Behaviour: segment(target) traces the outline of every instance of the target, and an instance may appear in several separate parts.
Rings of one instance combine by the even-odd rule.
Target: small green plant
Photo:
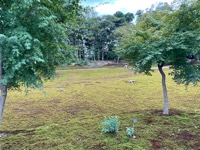
[[[102,122],[101,132],[104,133],[114,133],[118,132],[120,124],[119,117],[117,116],[111,116],[109,117],[105,117],[105,118]]]
[[[131,127],[126,127],[126,134],[130,137],[135,138],[134,131],[135,133],[134,124],[138,123],[137,122],[137,119],[135,117],[133,120],[133,126]]]
[[[129,137],[133,137],[134,135],[134,127],[126,127],[126,133]]]

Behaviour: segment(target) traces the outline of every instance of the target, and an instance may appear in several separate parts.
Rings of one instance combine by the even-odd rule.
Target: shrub
[[[119,117],[117,116],[112,116],[108,117],[104,117],[106,118],[102,121],[102,125],[101,132],[104,133],[114,133],[118,132],[120,124]]]
[[[75,66],[84,66],[88,65],[88,61],[86,60],[80,60],[75,62]]]

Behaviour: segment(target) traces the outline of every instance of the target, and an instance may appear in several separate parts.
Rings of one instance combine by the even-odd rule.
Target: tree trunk
[[[117,64],[119,64],[120,58],[119,56],[117,59]]]
[[[102,49],[102,61],[104,61],[104,51]]]
[[[158,68],[160,73],[162,77],[162,86],[163,90],[164,104],[163,114],[166,115],[170,114],[169,113],[169,109],[168,106],[169,108],[168,96],[166,84],[166,77],[164,72],[163,71],[163,65],[158,65]]]
[[[5,102],[7,95],[7,87],[5,85],[1,85],[1,90],[0,103],[0,126],[2,124],[3,116],[3,114]]]
[[[94,50],[93,60],[96,61],[96,52]]]
[[[98,48],[98,62],[100,59],[100,50]]]
[[[2,84],[1,82],[0,84],[0,89],[1,93],[0,100],[0,126],[2,124],[3,114],[5,102],[7,94],[7,86]],[[2,80],[3,74],[3,67],[2,62],[3,64],[2,59],[2,49],[0,46],[0,82]]]
[[[103,43],[101,50],[101,60],[104,61],[104,49],[105,47]]]

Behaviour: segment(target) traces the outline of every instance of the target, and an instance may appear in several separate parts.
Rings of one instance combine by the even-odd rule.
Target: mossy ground
[[[173,82],[169,75],[167,79],[167,84],[170,103],[170,116],[165,116],[161,115],[163,106],[161,82],[160,74],[156,70],[153,76],[146,76],[139,74],[135,74],[131,71],[120,68],[105,68],[107,69],[77,70],[58,70],[56,79],[44,84],[45,94],[38,90],[31,90],[26,97],[24,91],[9,91],[4,114],[4,119],[0,131],[9,134],[0,138],[0,149],[5,150],[20,150],[25,149],[42,150],[46,149],[51,150],[116,150],[134,149],[136,150],[149,149],[175,149],[179,150],[192,149],[197,150],[200,146],[200,86],[189,86],[186,90],[185,86],[177,85]],[[101,134],[100,129],[101,122],[105,116],[110,116],[115,115],[120,116],[120,131],[116,134]],[[135,129],[136,139],[127,137],[125,131],[127,126],[132,126],[133,117],[138,119]],[[133,84],[127,82],[132,79],[137,81]],[[169,69],[164,71],[168,73]]]

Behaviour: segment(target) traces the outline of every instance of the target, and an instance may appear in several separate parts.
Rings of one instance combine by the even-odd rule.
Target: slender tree
[[[182,83],[186,85],[190,83],[196,84],[200,79],[200,65],[197,63],[193,63],[188,61],[187,57],[191,55],[195,56],[199,55],[200,51],[199,42],[200,44],[200,18],[199,5],[199,0],[190,0],[192,1],[185,2],[177,9],[173,10],[173,9],[165,5],[162,6],[160,5],[152,11],[153,10],[148,11],[140,16],[137,21],[136,25],[133,25],[132,32],[124,35],[121,39],[122,44],[117,44],[122,47],[118,49],[125,55],[123,55],[129,63],[136,67],[137,71],[150,75],[152,70],[152,66],[156,64],[160,73],[162,77],[162,84],[164,104],[163,114],[169,114],[169,105],[167,89],[166,80],[166,76],[162,68],[166,65],[171,65],[172,72],[170,74],[174,76],[174,80],[178,83]]]

